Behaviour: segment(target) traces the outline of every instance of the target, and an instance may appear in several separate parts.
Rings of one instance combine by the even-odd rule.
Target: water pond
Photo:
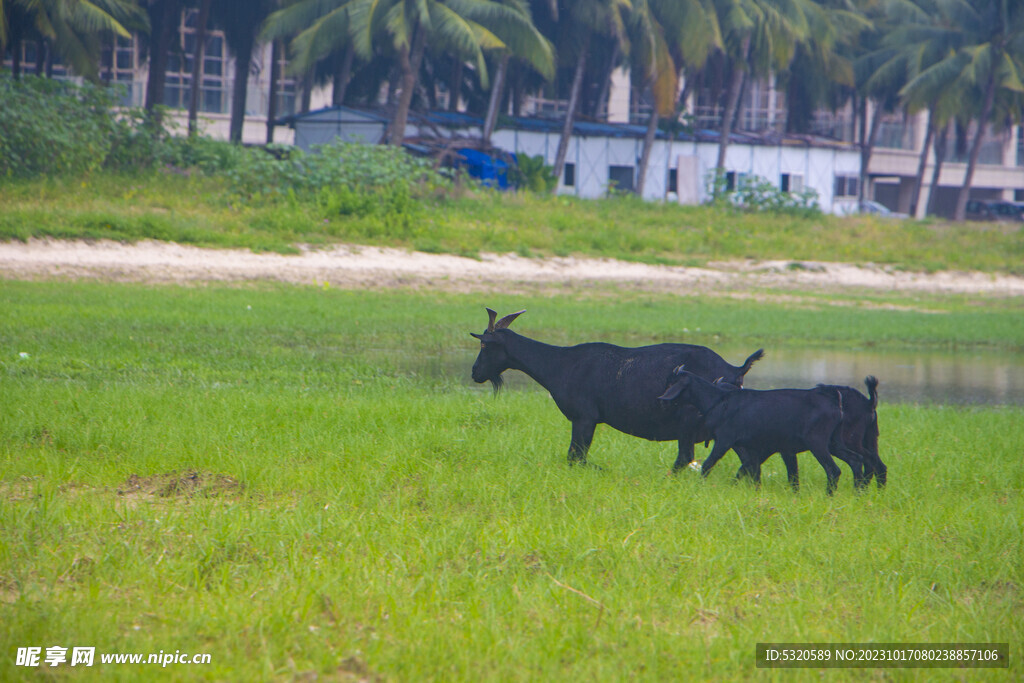
[[[856,350],[773,349],[749,372],[745,387],[753,389],[767,389],[787,387],[809,388],[820,382],[851,385],[864,392],[863,378],[868,375],[875,375],[880,381],[880,396],[882,401],[962,405],[1024,405],[1024,354],[987,352],[895,351]],[[459,351],[440,351],[403,360],[401,369],[424,376],[451,379],[473,385],[469,372],[477,351],[473,348]],[[507,387],[514,390],[539,390],[539,386],[520,372],[508,371],[505,376]],[[716,349],[732,362],[738,363],[750,353],[750,349]]]

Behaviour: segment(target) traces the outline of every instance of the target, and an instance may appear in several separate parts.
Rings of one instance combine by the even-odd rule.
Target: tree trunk
[[[280,58],[283,47],[281,40],[275,40],[272,45],[271,54],[271,68],[270,75],[266,141],[268,145],[273,143],[275,123],[277,117],[278,103],[278,96],[277,92],[280,75]]]
[[[401,90],[391,127],[389,143],[393,145],[399,145],[403,144],[408,116],[425,47],[425,30],[418,24],[414,29],[411,48],[402,45],[399,51],[400,63],[402,78]]]
[[[727,150],[739,102],[750,46],[751,38],[748,34],[743,39],[741,50],[741,58],[734,61],[728,89],[726,108],[723,113],[716,170],[720,172],[724,171]]]
[[[242,142],[245,117],[249,70],[253,50],[254,36],[247,36],[238,43],[238,52],[236,56],[235,70],[232,94],[232,100],[229,139],[232,143],[238,144]]]
[[[931,152],[931,145],[935,132],[935,116],[934,112],[937,103],[934,101],[929,109],[926,131],[926,136],[920,156],[910,200],[910,215],[914,217],[920,217],[917,211],[921,193],[928,158]]]
[[[451,112],[458,112],[458,107],[464,68],[464,63],[459,57],[455,56],[451,74],[451,80],[449,84],[449,97],[447,106],[447,110]]]
[[[194,136],[198,133],[197,122],[197,116],[200,91],[203,74],[205,47],[208,19],[212,0],[201,0],[196,28],[196,50],[193,65],[188,114],[188,133],[190,137]]]
[[[300,101],[300,113],[306,113],[310,111],[311,105],[311,95],[313,84],[313,69],[312,67],[302,75],[301,87],[302,91]]]
[[[171,45],[176,36],[180,17],[180,0],[158,0],[150,6],[151,34],[155,39],[150,45],[149,68],[144,107],[148,112],[155,113],[155,108],[164,104],[164,90],[168,57]],[[154,120],[158,121],[158,117],[154,113]]]
[[[8,23],[8,36],[9,40],[8,44],[12,57],[12,78],[19,81],[22,71],[22,32],[19,25],[19,21],[15,20]]]
[[[637,170],[637,177],[635,193],[638,197],[643,198],[647,171],[649,163],[651,149],[652,149],[656,134],[659,120],[659,115],[657,107],[655,106],[649,118],[643,145],[641,156]]]
[[[966,207],[977,162],[986,123],[993,107],[995,91],[995,72],[990,74],[982,109],[977,119],[977,127],[972,144],[968,163],[963,184],[959,191],[954,217],[955,221],[963,221],[965,217]]]
[[[341,106],[344,104],[347,88],[351,78],[352,68],[354,57],[354,48],[351,42],[345,48],[344,54],[340,60],[338,67],[334,75],[332,93],[332,106]]]
[[[559,185],[563,183],[563,174],[569,142],[572,135],[576,110],[582,85],[587,55],[586,48],[584,48],[578,59],[570,94],[570,97],[556,155],[554,167],[554,173]]]
[[[936,131],[935,144],[935,161],[926,209],[925,216],[935,213],[935,207],[937,191],[942,167],[946,153],[948,140],[949,128],[951,124],[946,124],[940,133]]]
[[[858,192],[858,202],[863,202],[866,198],[865,194],[868,183],[869,173],[869,165],[875,143],[880,127],[882,117],[884,110],[882,106],[878,105],[873,112],[869,132],[866,140],[861,143],[861,171]],[[865,110],[867,104],[865,99]]]
[[[503,94],[507,70],[510,57],[507,53],[503,53],[492,83],[487,113],[485,118],[484,127],[482,134],[482,139],[485,144],[490,144],[490,139],[495,129]]]
[[[605,78],[601,85],[596,101],[596,118],[599,120],[607,121],[608,111],[608,99],[610,87],[611,77],[615,69],[616,63],[619,57],[619,45],[617,40],[613,44],[613,50]]]
[[[676,104],[675,102],[673,125],[677,124],[680,118],[684,113],[686,109],[688,99],[692,90],[692,83],[694,79],[683,75],[683,87],[676,97]]]
[[[42,39],[37,41],[37,57],[35,73],[36,76],[43,76],[46,72],[47,61],[49,57],[48,44],[46,40]]]
[[[864,164],[864,158],[867,136],[867,110],[868,96],[861,97],[854,93],[855,101],[854,108],[857,114],[855,138],[860,147],[861,157],[861,163],[858,182],[858,203],[863,202],[864,198],[864,185],[867,169]]]

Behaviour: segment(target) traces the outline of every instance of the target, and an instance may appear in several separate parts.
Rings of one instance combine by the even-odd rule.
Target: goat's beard
[[[502,388],[504,384],[503,373],[498,373],[491,377],[490,380],[494,394],[498,393]]]

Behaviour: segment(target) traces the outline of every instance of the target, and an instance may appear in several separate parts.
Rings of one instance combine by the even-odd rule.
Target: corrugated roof
[[[771,131],[760,134],[743,132],[731,132],[730,143],[753,145],[807,147],[821,147],[839,149],[853,149],[854,144],[811,135],[781,133]],[[646,135],[646,126],[636,124],[599,122],[576,120],[573,127],[574,135],[582,137],[632,138],[641,139]],[[424,113],[410,112],[409,123],[439,126],[451,129],[483,127],[483,118],[468,113],[435,110]],[[560,134],[563,126],[563,120],[535,117],[503,117],[499,123],[499,128]],[[387,122],[389,118],[383,109],[369,109],[346,107],[327,107],[317,110],[281,118],[276,121],[276,125],[291,125],[308,118],[335,110],[340,110],[375,121]],[[712,129],[682,130],[670,134],[660,128],[656,134],[657,139],[666,140],[708,142],[717,143],[720,138],[720,131]]]

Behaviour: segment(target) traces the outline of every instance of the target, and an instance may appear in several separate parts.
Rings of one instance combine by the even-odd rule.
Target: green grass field
[[[524,256],[583,255],[656,263],[702,265],[709,261],[739,259],[775,259],[878,263],[913,271],[960,270],[1024,274],[1024,247],[1019,224],[881,220],[871,217],[799,216],[729,211],[716,208],[640,201],[630,196],[598,200],[457,190],[383,208],[382,202],[369,195],[355,206],[332,195],[329,188],[315,197],[293,194],[276,198],[238,196],[225,178],[153,173],[122,176],[99,174],[85,178],[62,178],[0,183],[0,239],[50,238],[135,240],[152,239],[207,246],[295,252],[297,242],[322,246],[340,242],[408,247],[423,251],[477,255],[483,252],[514,252]]]
[[[684,341],[794,348],[872,345],[883,350],[946,348],[1017,354],[1024,346],[1019,307],[1002,299],[884,298],[832,305],[823,297],[783,303],[591,293],[523,298],[424,292],[355,292],[265,285],[226,288],[0,281],[0,680],[66,676],[71,667],[16,667],[18,647],[96,647],[88,678],[196,680],[651,680],[822,679],[818,670],[768,671],[754,668],[757,642],[1010,642],[1011,669],[962,672],[952,669],[829,670],[828,679],[1004,680],[1021,678],[1020,645],[1024,641],[1023,408],[885,404],[878,410],[890,486],[855,495],[846,467],[835,497],[826,497],[824,475],[809,456],[801,456],[803,488],[791,493],[779,458],[766,462],[762,488],[732,482],[738,461],[729,455],[705,482],[692,472],[669,476],[675,444],[646,442],[600,426],[589,458],[601,470],[566,466],[569,426],[544,391],[514,388],[498,395],[466,381],[487,304],[503,312],[528,308],[517,329],[557,344],[596,339],[632,344],[680,338],[679,329],[699,329]],[[100,653],[159,653],[210,653],[209,665],[100,664]]]

